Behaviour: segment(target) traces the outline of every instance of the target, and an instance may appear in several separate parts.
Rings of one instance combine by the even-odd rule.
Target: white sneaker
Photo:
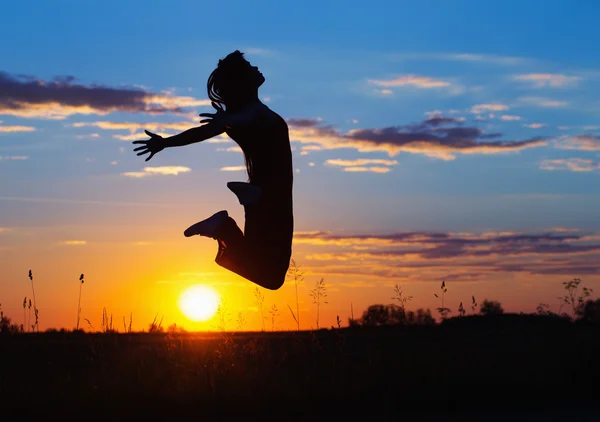
[[[204,220],[194,224],[184,231],[184,234],[187,238],[196,235],[214,238],[214,234],[218,226],[224,221],[228,218],[228,212],[224,210],[214,214],[210,217]]]
[[[261,189],[258,187],[249,183],[243,182],[228,182],[227,186],[238,198],[240,205],[245,206],[251,204],[257,201],[261,194]]]

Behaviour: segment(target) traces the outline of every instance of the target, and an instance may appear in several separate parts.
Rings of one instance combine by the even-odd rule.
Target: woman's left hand
[[[212,106],[216,109],[216,113],[202,113],[198,115],[201,117],[208,117],[208,118],[200,121],[200,123],[209,123],[216,124],[222,126],[226,126],[227,120],[227,114],[220,104],[211,101]]]

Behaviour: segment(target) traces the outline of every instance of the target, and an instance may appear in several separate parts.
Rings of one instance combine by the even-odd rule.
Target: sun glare
[[[220,298],[218,293],[212,288],[205,285],[193,285],[182,292],[179,299],[179,306],[183,314],[192,321],[200,322],[208,320],[214,316],[218,309],[219,301]]]

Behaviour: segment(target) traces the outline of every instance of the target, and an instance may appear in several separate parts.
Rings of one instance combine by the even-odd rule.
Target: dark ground
[[[15,420],[1,416],[10,409],[22,409],[17,414],[65,420],[185,420],[190,417],[194,420],[352,420],[521,421],[600,421],[600,327],[571,322],[557,318],[528,315],[453,318],[438,326],[386,327],[333,330],[310,332],[203,334],[106,334],[50,333],[0,336],[0,420]]]

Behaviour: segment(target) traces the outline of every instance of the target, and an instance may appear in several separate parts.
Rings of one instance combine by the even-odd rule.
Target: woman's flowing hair
[[[237,83],[244,81],[244,71],[246,73],[248,64],[243,55],[238,49],[235,52],[231,53],[224,59],[219,60],[217,68],[210,74],[207,83],[207,90],[209,99],[225,108],[235,102],[235,97],[239,98],[244,95],[244,86],[241,86]],[[249,181],[251,182],[253,178],[252,154],[244,147],[240,145],[244,155]]]

